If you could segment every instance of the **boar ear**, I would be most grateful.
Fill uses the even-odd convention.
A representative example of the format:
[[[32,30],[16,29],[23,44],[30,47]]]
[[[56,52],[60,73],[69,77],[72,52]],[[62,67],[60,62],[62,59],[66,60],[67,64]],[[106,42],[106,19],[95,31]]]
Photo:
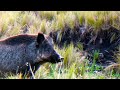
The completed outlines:
[[[49,35],[52,39],[53,37],[53,33],[51,32],[50,31]]]
[[[44,34],[40,33],[38,33],[37,40],[38,45],[39,44],[43,42],[45,39]]]

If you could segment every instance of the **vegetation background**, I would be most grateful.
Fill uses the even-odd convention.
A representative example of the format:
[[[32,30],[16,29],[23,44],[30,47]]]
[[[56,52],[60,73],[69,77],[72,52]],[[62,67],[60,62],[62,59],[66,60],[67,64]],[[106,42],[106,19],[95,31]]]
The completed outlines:
[[[25,33],[30,34],[37,34],[38,32],[42,32],[45,34],[49,34],[51,31],[64,30],[64,29],[66,25],[70,27],[71,29],[78,24],[83,25],[86,27],[89,26],[95,28],[95,31],[98,32],[99,28],[103,28],[109,25],[111,25],[120,30],[120,12],[118,11],[0,11],[0,39],[3,39],[11,36]],[[79,46],[79,48],[80,52],[77,52],[77,48],[74,47],[73,44],[71,44],[67,47],[65,47],[61,49],[56,46],[55,47],[56,51],[58,51],[64,58],[64,62],[56,64],[53,64],[47,63],[41,66],[39,70],[37,72],[35,76],[36,79],[113,79],[120,78],[120,73],[113,73],[111,69],[110,71],[102,69],[102,67],[98,66],[94,63],[93,62],[92,66],[89,66],[89,60],[86,59],[85,56],[81,56],[80,53],[83,49],[82,45]],[[11,75],[6,77],[8,79],[20,79],[21,77],[21,75]],[[120,62],[120,57],[118,53],[118,57],[117,61],[119,65]],[[93,58],[97,58],[98,54],[96,51]],[[96,71],[100,69],[102,71]]]

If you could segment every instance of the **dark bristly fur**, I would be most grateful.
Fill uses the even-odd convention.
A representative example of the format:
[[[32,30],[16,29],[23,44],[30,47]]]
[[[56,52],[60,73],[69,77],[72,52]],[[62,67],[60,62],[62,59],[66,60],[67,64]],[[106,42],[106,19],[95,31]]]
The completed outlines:
[[[2,73],[11,72],[15,74],[21,72],[24,76],[26,73],[29,74],[31,77],[31,75],[29,71],[29,67],[25,64],[28,62],[29,64],[30,62],[34,75],[36,71],[37,71],[41,64],[46,63],[44,62],[49,62],[54,63],[61,62],[62,59],[60,55],[55,51],[52,45],[53,45],[51,41],[52,40],[50,36],[45,36],[44,34],[40,33],[37,34],[39,35],[20,35],[11,37],[0,41],[0,70]]]

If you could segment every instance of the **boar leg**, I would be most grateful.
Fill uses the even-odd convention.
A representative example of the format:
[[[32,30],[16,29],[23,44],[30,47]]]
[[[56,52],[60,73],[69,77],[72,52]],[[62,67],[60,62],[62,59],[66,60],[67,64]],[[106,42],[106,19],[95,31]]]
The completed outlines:
[[[19,68],[19,71],[17,72],[22,74],[22,78],[25,78],[26,76],[31,78],[34,79],[34,74],[31,67],[30,63],[26,62],[26,64]]]
[[[22,73],[22,77],[25,78],[26,76],[31,79],[35,79],[35,76],[34,76],[36,72],[39,68],[41,63],[39,63],[31,64],[27,62],[27,63],[20,68],[19,71],[20,72]]]

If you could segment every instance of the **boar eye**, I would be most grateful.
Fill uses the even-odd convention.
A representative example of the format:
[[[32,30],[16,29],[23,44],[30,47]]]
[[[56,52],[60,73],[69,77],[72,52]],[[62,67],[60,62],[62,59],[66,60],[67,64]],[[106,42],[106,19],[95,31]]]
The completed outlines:
[[[44,49],[46,50],[44,51],[50,52],[53,50],[49,47]]]

